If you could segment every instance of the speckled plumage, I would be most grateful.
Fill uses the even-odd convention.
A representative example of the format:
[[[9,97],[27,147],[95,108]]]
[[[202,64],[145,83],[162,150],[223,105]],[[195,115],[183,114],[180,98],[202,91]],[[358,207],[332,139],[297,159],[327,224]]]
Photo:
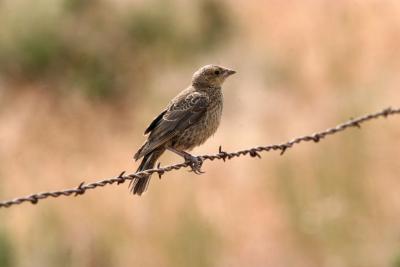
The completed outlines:
[[[207,94],[209,99],[209,103],[207,108],[203,115],[199,119],[196,124],[194,124],[186,129],[183,133],[178,135],[171,141],[171,145],[176,148],[180,150],[192,150],[193,148],[202,144],[210,137],[215,133],[220,123],[223,107],[223,96],[221,88],[210,88]]]
[[[147,140],[134,156],[136,160],[144,157],[137,171],[153,168],[157,160],[166,149],[173,151],[182,155],[181,153],[188,154],[184,152],[202,144],[211,136],[215,133],[220,123],[223,106],[223,98],[221,86],[225,79],[234,73],[234,71],[214,65],[207,65],[196,72],[193,77],[191,86],[179,93],[169,104],[165,110],[156,117],[145,131],[145,134],[149,134]],[[146,190],[150,177],[133,180],[132,191],[135,194],[141,194]]]

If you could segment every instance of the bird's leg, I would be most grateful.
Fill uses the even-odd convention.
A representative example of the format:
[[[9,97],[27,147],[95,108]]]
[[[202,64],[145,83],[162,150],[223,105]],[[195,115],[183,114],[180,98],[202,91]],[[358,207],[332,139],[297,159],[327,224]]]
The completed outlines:
[[[203,160],[199,157],[194,156],[184,151],[175,149],[176,148],[168,147],[166,148],[169,150],[177,154],[185,159],[185,162],[189,163],[190,168],[191,166],[191,171],[192,171],[196,174],[200,174],[204,173],[201,169],[203,162]]]

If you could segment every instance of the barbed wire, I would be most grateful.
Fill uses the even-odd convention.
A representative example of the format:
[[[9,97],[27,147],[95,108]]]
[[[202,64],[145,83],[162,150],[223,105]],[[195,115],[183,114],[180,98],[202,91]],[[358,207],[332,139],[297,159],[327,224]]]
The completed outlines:
[[[388,108],[378,112],[365,115],[357,118],[351,119],[346,122],[320,132],[317,132],[310,135],[301,136],[284,143],[279,144],[255,147],[230,153],[223,151],[221,145],[217,154],[211,155],[204,155],[197,157],[203,161],[210,160],[221,160],[225,161],[234,158],[248,155],[252,157],[256,157],[261,158],[260,152],[279,151],[282,156],[287,150],[297,144],[304,142],[308,142],[312,141],[316,143],[326,137],[353,127],[360,128],[361,124],[374,119],[383,118],[400,113],[400,108],[395,109],[391,108]],[[41,200],[49,198],[56,198],[62,196],[77,196],[85,194],[89,190],[114,184],[121,184],[128,180],[132,180],[136,178],[140,179],[147,175],[157,173],[160,179],[165,173],[191,166],[189,162],[182,163],[161,167],[160,164],[156,168],[125,175],[125,171],[121,172],[117,177],[106,179],[91,183],[85,184],[85,182],[80,183],[78,187],[64,190],[38,193],[1,202],[0,203],[0,208],[6,208],[28,202],[36,204]]]

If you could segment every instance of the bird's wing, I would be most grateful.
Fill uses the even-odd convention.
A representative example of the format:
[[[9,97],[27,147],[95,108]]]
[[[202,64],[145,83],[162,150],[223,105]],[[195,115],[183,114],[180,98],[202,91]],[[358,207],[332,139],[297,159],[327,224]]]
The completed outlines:
[[[146,129],[144,133],[145,135],[151,132],[160,122],[167,111],[167,109],[165,110],[158,115],[150,124]]]
[[[193,92],[185,97],[184,99],[172,104],[164,115],[162,121],[157,128],[161,130],[163,122],[164,123],[171,127],[167,127],[168,130],[174,130],[179,132],[185,130],[190,126],[198,121],[207,109],[209,102],[209,98],[207,95],[197,92]]]
[[[209,104],[209,98],[207,95],[197,92],[192,92],[186,96],[173,101],[164,112],[159,115],[150,125],[146,131],[146,133],[151,132],[148,138],[147,145],[140,153],[139,157],[151,151],[185,130],[189,127],[197,122],[204,114]]]

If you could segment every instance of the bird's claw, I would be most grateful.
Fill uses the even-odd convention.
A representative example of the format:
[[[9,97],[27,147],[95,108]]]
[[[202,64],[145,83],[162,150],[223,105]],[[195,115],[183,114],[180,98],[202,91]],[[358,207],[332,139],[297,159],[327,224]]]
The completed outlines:
[[[196,157],[191,155],[187,155],[186,157],[185,155],[185,162],[188,163],[191,168],[191,170],[190,171],[195,173],[199,175],[205,173],[205,172],[201,170],[202,164],[203,164],[203,160],[199,157]]]

